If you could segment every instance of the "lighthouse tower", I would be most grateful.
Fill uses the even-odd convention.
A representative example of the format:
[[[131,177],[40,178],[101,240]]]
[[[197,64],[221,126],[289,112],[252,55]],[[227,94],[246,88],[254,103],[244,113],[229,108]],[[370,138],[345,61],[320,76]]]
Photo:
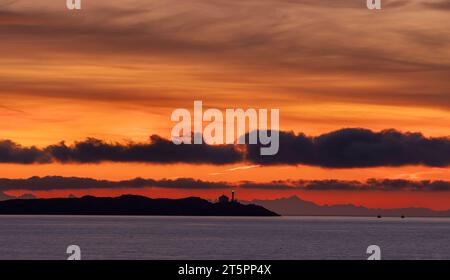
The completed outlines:
[[[235,192],[236,191],[232,190],[231,202],[235,202]]]

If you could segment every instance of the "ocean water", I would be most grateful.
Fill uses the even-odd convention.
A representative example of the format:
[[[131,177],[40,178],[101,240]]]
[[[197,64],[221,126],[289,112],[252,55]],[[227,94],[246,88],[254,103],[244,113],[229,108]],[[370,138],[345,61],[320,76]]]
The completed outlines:
[[[88,259],[241,259],[367,259],[366,249],[370,245],[379,245],[382,259],[450,259],[450,219],[442,218],[384,218],[314,217],[165,217],[158,216],[146,217],[104,216],[0,216],[0,259],[67,259],[66,248],[70,245],[78,245],[81,249],[81,259]]]

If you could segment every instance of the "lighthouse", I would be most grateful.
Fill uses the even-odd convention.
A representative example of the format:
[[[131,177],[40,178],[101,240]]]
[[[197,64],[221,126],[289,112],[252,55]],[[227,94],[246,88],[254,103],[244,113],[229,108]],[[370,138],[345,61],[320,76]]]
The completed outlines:
[[[232,190],[231,202],[235,202],[235,192],[236,191]]]

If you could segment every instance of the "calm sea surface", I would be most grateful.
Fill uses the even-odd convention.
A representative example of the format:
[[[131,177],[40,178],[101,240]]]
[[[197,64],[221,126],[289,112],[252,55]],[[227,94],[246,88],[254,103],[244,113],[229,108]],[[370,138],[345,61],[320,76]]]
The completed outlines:
[[[380,246],[383,259],[450,259],[450,219],[438,218],[385,218],[289,217],[252,218],[230,217],[144,217],[64,216],[0,216],[0,259],[67,259],[66,248],[73,244],[80,246],[82,259],[367,259],[366,248],[372,244]]]

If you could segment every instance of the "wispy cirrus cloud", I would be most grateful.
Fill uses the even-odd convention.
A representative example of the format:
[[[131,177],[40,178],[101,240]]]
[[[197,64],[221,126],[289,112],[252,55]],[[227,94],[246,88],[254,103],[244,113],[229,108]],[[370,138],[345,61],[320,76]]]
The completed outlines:
[[[446,12],[448,13],[450,9],[450,1],[446,0],[439,0],[435,1],[426,1],[422,2],[422,5],[428,8],[434,9],[439,11]]]
[[[449,108],[447,77],[450,69],[449,27],[446,23],[448,2],[398,1],[383,1],[385,11],[375,14],[367,10],[364,1],[299,1],[205,1],[199,0],[141,1],[110,1],[103,0],[87,4],[82,13],[71,14],[54,1],[40,1],[39,6],[19,1],[0,7],[0,32],[2,40],[1,51],[6,53],[10,71],[0,74],[1,95],[20,95],[42,97],[113,101],[137,101],[151,103],[172,93],[182,99],[187,93],[194,94],[209,89],[210,99],[220,100],[222,92],[259,93],[261,99],[269,99],[273,92],[290,97],[321,100],[428,106]],[[152,79],[153,75],[161,73],[165,68],[178,82],[189,86],[181,87],[168,83],[160,84],[161,79]],[[89,70],[93,60],[106,65],[105,76],[96,75],[94,80]],[[56,66],[42,66],[29,76],[36,64],[43,59],[55,62]],[[66,73],[64,79],[57,73]]]

